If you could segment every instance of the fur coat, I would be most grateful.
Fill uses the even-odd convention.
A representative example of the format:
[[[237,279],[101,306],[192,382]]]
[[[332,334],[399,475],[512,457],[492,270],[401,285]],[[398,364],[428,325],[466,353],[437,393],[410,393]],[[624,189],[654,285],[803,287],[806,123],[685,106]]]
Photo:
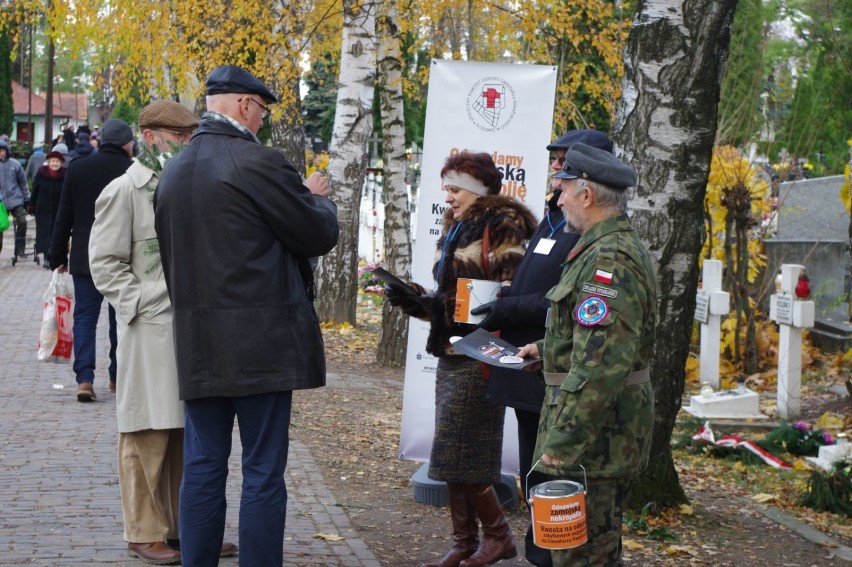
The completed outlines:
[[[415,317],[430,321],[431,325],[426,351],[435,356],[447,355],[450,336],[464,336],[475,330],[476,325],[454,323],[457,278],[467,278],[497,281],[509,286],[525,252],[525,241],[529,240],[536,226],[536,219],[526,206],[511,198],[500,195],[486,195],[475,200],[463,214],[458,222],[453,220],[452,210],[448,208],[444,214],[442,235],[437,244],[433,273],[437,286],[432,294],[426,295],[426,290],[416,284],[412,284],[423,297],[423,301],[404,308],[405,312]],[[488,252],[487,270],[483,260],[483,238],[488,227]],[[444,249],[450,233],[455,235]],[[454,231],[459,222],[458,231]]]

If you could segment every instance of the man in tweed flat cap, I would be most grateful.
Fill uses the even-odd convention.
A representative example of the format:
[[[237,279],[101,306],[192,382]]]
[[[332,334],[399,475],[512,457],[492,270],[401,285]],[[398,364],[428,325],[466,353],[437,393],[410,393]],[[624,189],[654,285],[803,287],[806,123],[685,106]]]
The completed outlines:
[[[183,467],[184,404],[179,399],[172,330],[172,311],[157,250],[152,199],[162,161],[158,159],[188,141],[198,124],[196,115],[176,102],[159,99],[143,108],[138,118],[145,152],[132,163],[125,173],[107,185],[95,203],[95,218],[89,243],[89,258],[92,277],[97,288],[116,309],[118,329],[117,359],[121,381],[117,388],[116,403],[118,422],[118,469],[124,524],[124,537],[128,544],[128,553],[146,562],[161,564],[180,563],[181,557],[177,548],[179,491]],[[236,552],[234,544],[226,544],[225,554]]]
[[[535,469],[554,477],[583,482],[585,468],[588,541],[579,547],[552,551],[553,566],[620,565],[622,515],[631,482],[647,464],[653,423],[653,390],[650,382],[649,365],[653,349],[656,314],[656,284],[651,259],[627,217],[627,189],[637,183],[634,170],[606,151],[579,143],[567,152],[563,170],[553,176],[561,181],[562,193],[558,203],[564,213],[567,229],[582,236],[569,254],[559,283],[547,293],[551,306],[544,340],[522,347],[519,356],[542,356],[546,389],[534,459],[541,459]]]

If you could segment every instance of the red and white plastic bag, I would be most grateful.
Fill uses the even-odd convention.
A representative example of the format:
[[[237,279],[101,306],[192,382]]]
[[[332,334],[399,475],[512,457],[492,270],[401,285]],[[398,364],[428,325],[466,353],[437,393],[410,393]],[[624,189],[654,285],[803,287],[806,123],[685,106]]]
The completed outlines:
[[[44,306],[38,349],[38,360],[48,362],[70,362],[73,350],[73,315],[74,297],[72,280],[70,274],[54,271],[51,282],[43,296]]]

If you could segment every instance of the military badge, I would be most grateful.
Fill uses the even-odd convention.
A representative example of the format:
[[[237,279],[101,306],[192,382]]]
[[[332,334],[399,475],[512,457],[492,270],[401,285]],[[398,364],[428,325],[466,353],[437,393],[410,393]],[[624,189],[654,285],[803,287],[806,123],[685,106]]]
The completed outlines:
[[[575,318],[578,323],[584,326],[592,326],[596,325],[605,319],[609,311],[609,307],[604,298],[596,296],[590,296],[580,303],[575,313]]]

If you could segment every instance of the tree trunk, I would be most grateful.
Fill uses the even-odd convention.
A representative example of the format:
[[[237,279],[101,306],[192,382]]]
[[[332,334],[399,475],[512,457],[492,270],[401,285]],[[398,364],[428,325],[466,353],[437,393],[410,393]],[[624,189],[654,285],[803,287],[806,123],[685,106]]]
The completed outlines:
[[[632,221],[652,255],[657,272],[658,294],[658,320],[654,355],[651,366],[656,405],[650,464],[633,486],[630,503],[635,508],[653,500],[658,506],[671,506],[687,501],[674,467],[670,442],[685,383],[685,368],[693,322],[698,276],[698,259],[704,238],[703,205],[717,121],[720,81],[725,64],[736,0],[640,0],[625,51],[625,77],[613,134],[624,160],[636,167],[640,179],[632,203]]]
[[[302,118],[302,109],[300,91],[301,68],[296,63],[301,55],[304,32],[305,7],[298,2],[284,1],[273,4],[273,13],[278,23],[273,31],[278,40],[278,46],[271,56],[279,60],[280,68],[287,68],[286,79],[277,80],[273,83],[274,91],[285,109],[284,115],[270,124],[272,145],[280,151],[304,177],[306,169],[305,154],[305,133]]]
[[[48,28],[46,32],[48,43],[46,94],[44,98],[47,101],[45,113],[45,123],[44,138],[45,148],[52,148],[53,144],[53,130],[54,112],[53,98],[55,63],[55,43],[53,37],[53,30]],[[49,0],[47,4],[47,13],[51,11],[52,2]]]
[[[383,263],[389,271],[406,279],[410,278],[411,243],[410,238],[410,208],[405,178],[407,162],[405,139],[402,82],[402,63],[397,22],[398,8],[395,0],[383,0],[377,24],[378,45],[377,49],[378,77],[382,126],[383,168],[383,200],[385,204],[384,245],[384,256]],[[388,302],[383,302],[381,335],[376,354],[377,361],[388,365],[403,366],[405,362],[408,328],[408,318],[398,309],[392,309]]]
[[[368,159],[367,142],[372,130],[372,111],[375,77],[375,5],[345,0],[343,4],[344,21],[336,111],[331,143],[328,171],[332,192],[331,197],[338,206],[338,219],[341,229],[338,244],[330,253],[321,259],[317,275],[317,313],[321,321],[355,324],[356,320],[359,208]]]
[[[299,96],[299,76],[295,73],[293,82],[286,84],[277,84],[275,92],[282,93],[284,89],[295,91],[295,97],[288,105],[288,109],[281,118],[271,123],[272,145],[281,151],[285,156],[304,177],[305,173],[305,134],[301,116],[301,102]]]

